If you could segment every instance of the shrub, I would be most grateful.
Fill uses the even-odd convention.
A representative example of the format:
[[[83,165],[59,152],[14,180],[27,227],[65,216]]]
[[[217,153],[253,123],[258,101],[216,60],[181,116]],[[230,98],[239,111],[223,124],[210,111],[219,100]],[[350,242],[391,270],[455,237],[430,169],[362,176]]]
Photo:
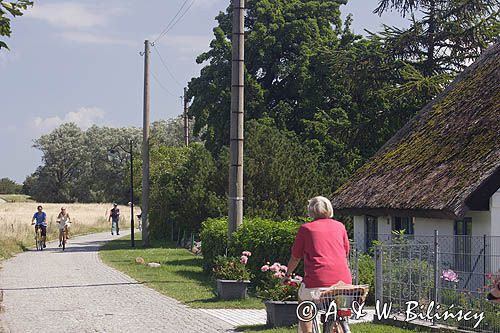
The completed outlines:
[[[206,273],[210,273],[215,264],[216,257],[220,255],[225,255],[227,247],[227,228],[228,222],[227,217],[223,218],[214,218],[203,221],[200,236],[202,246],[203,260],[203,268]]]
[[[246,219],[243,224],[233,235],[229,246],[231,254],[237,254],[247,249],[252,251],[252,260],[248,265],[249,269],[255,277],[255,281],[261,281],[266,277],[260,269],[263,262],[283,262],[287,263],[290,256],[292,246],[300,224],[290,220],[278,222],[266,219],[256,218],[251,219]],[[301,271],[298,268],[297,272]]]
[[[375,262],[374,258],[369,255],[365,254],[361,254],[358,259],[358,274],[359,284],[366,284],[370,286],[370,290],[366,300],[366,305],[375,305],[375,298],[374,294],[375,288]]]

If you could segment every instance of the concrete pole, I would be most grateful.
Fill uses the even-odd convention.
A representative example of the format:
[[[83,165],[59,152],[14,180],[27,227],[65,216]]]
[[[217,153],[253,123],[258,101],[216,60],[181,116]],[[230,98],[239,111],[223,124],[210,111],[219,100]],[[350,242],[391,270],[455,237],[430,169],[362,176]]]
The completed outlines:
[[[189,144],[189,129],[188,110],[187,90],[186,86],[184,89],[184,96],[183,100],[184,104],[184,111],[183,115],[184,121],[184,142],[187,147]]]
[[[141,209],[142,213],[142,232],[143,246],[147,248],[150,244],[149,240],[148,223],[149,199],[149,189],[150,185],[149,172],[149,125],[150,121],[149,108],[149,55],[150,53],[149,48],[150,44],[148,40],[145,40],[144,67],[144,93],[143,116],[143,153],[142,176],[142,205]]]
[[[244,0],[233,0],[232,43],[231,111],[230,122],[230,160],[229,181],[228,216],[229,220],[228,227],[228,238],[243,223],[243,162],[244,122],[244,7],[245,3]]]

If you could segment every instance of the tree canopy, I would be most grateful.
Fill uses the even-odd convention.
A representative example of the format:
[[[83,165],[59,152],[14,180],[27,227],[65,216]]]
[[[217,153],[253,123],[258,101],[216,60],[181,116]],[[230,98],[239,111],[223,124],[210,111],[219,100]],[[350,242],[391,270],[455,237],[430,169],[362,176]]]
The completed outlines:
[[[10,37],[12,32],[10,22],[11,24],[11,17],[23,16],[23,11],[27,9],[28,7],[33,5],[33,1],[27,0],[19,0],[15,2],[0,1],[0,36]],[[9,49],[7,44],[4,41],[0,40],[0,50],[3,48]]]

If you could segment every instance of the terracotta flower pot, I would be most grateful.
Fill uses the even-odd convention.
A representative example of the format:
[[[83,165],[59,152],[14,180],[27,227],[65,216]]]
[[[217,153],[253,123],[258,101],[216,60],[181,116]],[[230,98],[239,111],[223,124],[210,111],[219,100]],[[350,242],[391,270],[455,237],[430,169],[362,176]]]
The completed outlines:
[[[250,281],[225,280],[217,279],[217,292],[220,298],[224,300],[228,300],[243,299],[247,297],[247,288],[250,283]]]
[[[298,319],[296,313],[296,309],[298,305],[298,301],[272,301],[268,300],[264,302],[266,307],[267,319],[267,325],[271,327],[290,326],[298,323]]]

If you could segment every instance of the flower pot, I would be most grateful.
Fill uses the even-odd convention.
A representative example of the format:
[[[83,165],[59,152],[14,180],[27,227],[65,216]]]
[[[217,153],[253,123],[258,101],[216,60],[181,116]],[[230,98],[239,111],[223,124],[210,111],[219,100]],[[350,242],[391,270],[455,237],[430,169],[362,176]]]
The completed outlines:
[[[296,309],[298,305],[298,301],[272,301],[268,300],[264,302],[266,307],[267,319],[267,325],[271,327],[290,326],[298,323],[298,319],[296,313]]]
[[[217,279],[217,292],[220,298],[224,300],[228,300],[243,299],[247,297],[247,287],[250,283],[250,281],[225,280],[224,280]]]

